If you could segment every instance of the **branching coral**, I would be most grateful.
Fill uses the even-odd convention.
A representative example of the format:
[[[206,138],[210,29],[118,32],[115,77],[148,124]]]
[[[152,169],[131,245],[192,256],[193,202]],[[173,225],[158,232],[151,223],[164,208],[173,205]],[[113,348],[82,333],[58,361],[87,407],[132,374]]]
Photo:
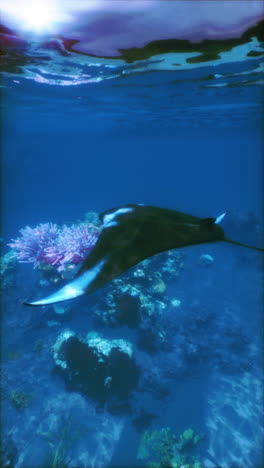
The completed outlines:
[[[58,267],[58,271],[64,270],[67,263],[79,264],[86,256],[88,252],[93,248],[97,240],[100,231],[96,229],[87,228],[87,225],[73,225],[70,227],[64,226],[60,231],[56,242],[46,248],[45,255],[45,261]]]
[[[42,262],[46,262],[46,249],[54,244],[58,238],[59,232],[57,225],[50,223],[41,224],[33,228],[27,226],[20,230],[21,237],[11,241],[8,245],[15,250],[14,255],[20,262],[33,263],[35,268]]]
[[[61,228],[55,224],[49,223],[37,225],[34,229],[28,226],[20,230],[21,237],[11,241],[8,245],[15,250],[13,254],[20,262],[33,263],[34,268],[39,267],[42,263],[51,265],[56,267],[58,271],[64,270],[67,264],[71,263],[76,264],[80,263],[94,246],[101,230],[96,226],[86,223],[77,225],[73,225],[69,227],[65,225]]]

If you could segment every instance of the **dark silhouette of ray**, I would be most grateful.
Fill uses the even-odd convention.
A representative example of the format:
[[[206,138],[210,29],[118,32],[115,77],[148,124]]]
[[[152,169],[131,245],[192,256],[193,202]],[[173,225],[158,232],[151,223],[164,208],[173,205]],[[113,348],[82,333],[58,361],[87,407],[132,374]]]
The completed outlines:
[[[201,218],[172,210],[149,206],[131,204],[108,210],[99,216],[104,225],[97,243],[84,262],[75,279],[54,293],[43,299],[32,302],[23,303],[29,306],[38,306],[52,304],[75,298],[84,294],[91,293],[104,285],[114,278],[145,259],[163,251],[198,244],[222,241],[264,252],[261,248],[251,246],[226,238],[223,229],[218,225],[224,214],[217,218]]]

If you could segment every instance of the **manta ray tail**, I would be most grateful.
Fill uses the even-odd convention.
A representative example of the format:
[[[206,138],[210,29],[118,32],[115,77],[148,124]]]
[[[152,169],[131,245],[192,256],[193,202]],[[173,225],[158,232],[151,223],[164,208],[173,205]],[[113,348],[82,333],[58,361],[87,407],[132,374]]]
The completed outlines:
[[[224,238],[224,241],[230,243],[240,246],[255,250],[259,251],[264,252],[264,249],[259,247],[252,246],[247,244],[238,242],[228,238]]]
[[[239,241],[235,241],[229,238],[226,238],[225,236],[224,241],[230,243],[244,247],[255,250],[259,251],[264,252],[264,249],[262,248],[257,247],[248,245],[248,244],[237,242]],[[226,214],[226,212],[224,212],[224,213],[217,217],[214,222],[215,224],[219,224],[225,216]]]

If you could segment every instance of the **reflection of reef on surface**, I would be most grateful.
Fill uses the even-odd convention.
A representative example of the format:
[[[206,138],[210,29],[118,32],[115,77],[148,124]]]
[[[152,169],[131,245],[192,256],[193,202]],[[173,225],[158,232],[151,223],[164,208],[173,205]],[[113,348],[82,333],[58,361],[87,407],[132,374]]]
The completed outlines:
[[[144,47],[140,48],[123,49],[119,49],[121,56],[126,62],[130,63],[137,60],[145,60],[160,54],[175,53],[200,53],[186,60],[189,63],[210,62],[221,58],[222,52],[227,52],[240,45],[248,43],[253,37],[258,39],[260,42],[263,41],[263,30],[264,22],[260,22],[259,24],[249,29],[242,34],[240,38],[211,40],[207,39],[199,42],[192,42],[187,40],[171,39],[155,41],[151,42]],[[259,51],[263,56],[264,52]]]
[[[143,47],[123,48],[121,43],[118,56],[110,57],[98,56],[78,51],[73,48],[79,41],[59,36],[53,36],[44,41],[36,40],[31,43],[25,38],[19,36],[14,32],[2,25],[0,31],[3,52],[2,57],[3,69],[6,73],[19,77],[24,76],[28,79],[47,84],[55,84],[64,86],[93,83],[115,78],[119,78],[127,74],[137,73],[154,70],[181,70],[206,66],[223,64],[230,61],[230,57],[233,57],[233,61],[256,60],[264,54],[261,45],[263,38],[263,21],[243,33],[240,38],[220,39],[208,39],[197,42],[172,38],[149,42]]]

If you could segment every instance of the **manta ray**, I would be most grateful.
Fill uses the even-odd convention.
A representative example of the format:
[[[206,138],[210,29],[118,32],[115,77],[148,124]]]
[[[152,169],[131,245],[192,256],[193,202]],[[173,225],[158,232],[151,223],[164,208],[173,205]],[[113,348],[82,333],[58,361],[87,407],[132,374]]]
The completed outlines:
[[[93,292],[138,263],[147,258],[164,251],[198,244],[222,241],[261,251],[264,249],[237,242],[226,237],[224,231],[219,225],[226,212],[216,218],[201,218],[169,209],[137,204],[128,204],[107,210],[100,215],[100,219],[103,223],[102,230],[96,244],[85,260],[75,278],[70,282],[52,294],[42,299],[31,302],[24,302],[28,306],[42,306],[65,301]]]

